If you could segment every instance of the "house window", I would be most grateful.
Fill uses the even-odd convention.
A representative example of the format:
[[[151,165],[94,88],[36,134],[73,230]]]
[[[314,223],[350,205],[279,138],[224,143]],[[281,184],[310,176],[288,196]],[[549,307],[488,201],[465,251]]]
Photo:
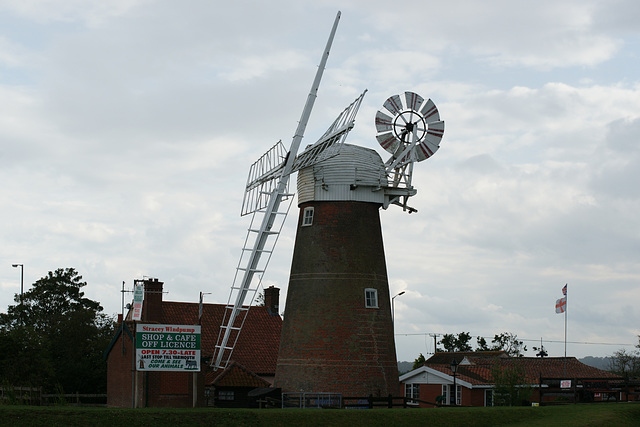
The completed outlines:
[[[485,406],[490,407],[494,406],[493,405],[493,390],[485,390]]]
[[[309,226],[313,224],[314,208],[315,207],[305,207],[303,213],[302,226]]]
[[[369,288],[365,289],[365,307],[368,308],[378,308],[378,305],[377,290],[372,288]]]
[[[218,393],[218,400],[233,401],[234,399],[234,391],[232,390],[220,390]]]
[[[419,399],[419,384],[405,384],[405,397],[409,398],[418,399]],[[418,402],[409,401],[408,404],[418,404]]]
[[[446,405],[451,405],[451,402],[449,397],[450,395],[451,389],[454,387],[451,385],[443,384],[442,387],[442,395],[443,397],[442,402]],[[461,405],[461,392],[462,394],[461,386],[457,385],[456,388],[456,405]]]

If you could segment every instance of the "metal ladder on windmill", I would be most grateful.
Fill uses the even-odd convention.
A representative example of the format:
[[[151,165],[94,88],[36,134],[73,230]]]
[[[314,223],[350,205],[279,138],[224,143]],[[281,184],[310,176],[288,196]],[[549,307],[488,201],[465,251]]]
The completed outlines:
[[[287,191],[290,176],[293,171],[294,162],[307,125],[341,14],[338,11],[310,92],[308,96],[289,151],[279,163],[278,159],[285,153],[281,142],[277,144],[252,165],[243,204],[243,212],[254,214],[236,273],[215,348],[212,363],[214,369],[225,368],[228,364],[245,320],[250,305],[244,306],[245,299],[250,292],[254,296],[258,288],[285,219],[289,208],[281,209],[281,201],[289,199],[289,207],[293,197]],[[259,215],[261,218],[259,227],[253,228],[254,222]],[[270,249],[264,249],[270,239]],[[261,264],[263,253],[268,255]],[[252,178],[251,173],[257,175]],[[277,222],[278,227],[274,228]]]
[[[285,171],[288,155],[281,140],[250,166],[241,215],[253,214],[236,272],[215,349],[214,368],[225,368],[228,363],[251,304],[243,305],[247,297],[252,301],[261,284],[263,274],[267,267],[290,208],[294,193],[287,192],[287,185],[290,175],[297,171],[337,155],[349,132],[354,126],[356,117],[363,99],[367,91],[366,90],[338,115],[338,116],[318,141],[304,150],[293,162],[290,172]],[[236,286],[239,277],[243,277],[241,284]],[[254,226],[261,223],[260,229]]]
[[[251,176],[266,169],[270,175],[277,171],[279,162],[272,166],[277,160],[287,158],[283,143],[279,142],[250,167],[250,178],[243,203],[242,215],[253,214],[242,249],[228,301],[225,307],[223,322],[220,328],[212,364],[215,369],[226,367],[229,361],[251,304],[259,287],[285,221],[293,196],[287,190],[288,180],[284,180],[282,190],[279,184],[269,191],[264,187],[272,187],[275,180],[270,179],[260,182],[260,179],[251,180]],[[247,296],[249,304],[244,306]]]

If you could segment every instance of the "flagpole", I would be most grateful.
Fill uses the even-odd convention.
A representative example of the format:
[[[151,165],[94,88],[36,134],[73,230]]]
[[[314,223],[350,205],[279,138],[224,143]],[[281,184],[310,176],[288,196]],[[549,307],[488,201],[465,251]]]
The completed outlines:
[[[569,304],[565,305],[565,329],[564,333],[565,337],[564,348],[564,356],[566,359],[567,355],[567,305]]]
[[[567,323],[568,301],[568,288],[567,291],[565,295],[564,294],[565,300],[565,329],[564,356],[564,373],[566,377],[567,356]],[[568,284],[565,284],[565,290],[568,286]]]
[[[564,358],[565,364],[564,362],[565,368],[564,366],[565,375],[566,377],[567,351],[567,306],[567,290],[568,284],[564,284],[566,285],[562,289],[563,297],[557,300],[556,301],[556,305],[555,309],[556,313],[563,313],[564,311],[565,317],[564,342]]]
[[[566,359],[567,355],[567,350],[566,352],[567,344],[567,322],[568,302],[568,291],[567,289],[567,293],[565,296],[566,300],[565,305],[565,335],[564,352],[564,356]]]

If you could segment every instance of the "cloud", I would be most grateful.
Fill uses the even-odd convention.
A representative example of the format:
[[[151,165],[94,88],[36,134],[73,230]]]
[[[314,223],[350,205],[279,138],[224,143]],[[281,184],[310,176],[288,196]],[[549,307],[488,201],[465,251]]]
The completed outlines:
[[[24,19],[33,20],[40,23],[81,21],[91,26],[97,26],[103,23],[110,18],[121,16],[125,14],[135,7],[152,3],[152,0],[116,0],[108,2],[102,2],[98,0],[8,0],[3,3],[3,8],[11,12]]]
[[[440,4],[437,9],[426,3],[411,2],[405,6],[408,13],[390,13],[381,1],[371,4],[368,20],[371,27],[394,35],[404,50],[419,46],[423,50],[442,55],[450,52],[457,56],[468,54],[475,56],[476,61],[485,62],[494,67],[532,67],[542,70],[570,67],[578,65],[591,66],[610,60],[621,47],[621,39],[614,36],[598,23],[598,15],[601,11],[597,1],[541,1],[534,3],[517,3],[506,1],[485,2],[481,3],[459,0]],[[615,15],[614,22],[626,9],[626,4],[618,3],[606,15]]]
[[[634,208],[640,196],[640,191],[637,184],[640,178],[640,148],[638,144],[638,135],[640,135],[640,118],[629,119],[623,118],[612,122],[607,126],[606,145],[600,153],[600,163],[595,165],[595,171],[591,183],[595,190],[604,197],[615,197],[620,205],[628,204],[628,208]]]
[[[413,359],[433,341],[429,334],[468,331],[474,336],[512,331],[522,338],[562,339],[562,318],[552,310],[562,284],[571,284],[572,335],[586,340],[634,342],[639,315],[632,303],[638,294],[639,204],[638,183],[639,85],[634,70],[637,7],[634,2],[552,1],[534,3],[454,1],[437,5],[415,1],[399,7],[377,0],[363,7],[356,1],[189,3],[158,0],[133,2],[5,2],[1,7],[7,12],[0,41],[0,194],[4,268],[0,270],[1,306],[6,308],[19,285],[10,263],[25,263],[25,283],[32,283],[54,268],[75,267],[90,285],[86,295],[101,302],[109,314],[120,311],[122,282],[150,275],[166,282],[167,300],[195,301],[199,291],[211,292],[208,302],[225,302],[250,219],[238,217],[248,166],[280,138],[288,146],[296,126],[336,11],[341,7],[343,15],[303,145],[314,141],[356,96],[369,89],[348,142],[373,148],[387,158],[375,139],[374,115],[388,96],[410,90],[435,101],[447,125],[438,155],[415,166],[413,183],[420,193],[409,201],[419,212],[410,216],[396,208],[381,212],[391,289],[408,293],[396,299],[396,333],[423,333],[398,340],[400,358]],[[295,205],[264,280],[282,287],[284,301],[294,239]],[[571,351],[603,355],[611,348],[576,347]]]

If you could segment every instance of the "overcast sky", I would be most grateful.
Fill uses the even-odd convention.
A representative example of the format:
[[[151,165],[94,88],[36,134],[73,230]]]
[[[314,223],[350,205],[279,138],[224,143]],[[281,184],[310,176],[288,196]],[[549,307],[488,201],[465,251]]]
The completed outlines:
[[[381,213],[391,293],[406,292],[395,299],[398,360],[410,360],[433,351],[433,334],[469,332],[474,338],[509,331],[524,339],[530,351],[541,339],[552,357],[564,355],[564,315],[555,314],[554,305],[568,282],[568,356],[606,356],[621,348],[633,349],[640,327],[640,3],[635,0],[494,0],[410,1],[397,3],[377,0],[266,1],[78,0],[0,0],[0,310],[4,311],[20,288],[20,272],[10,264],[23,262],[25,289],[52,269],[74,267],[88,283],[85,295],[101,302],[107,314],[120,313],[122,281],[130,290],[134,279],[153,277],[165,282],[166,300],[197,302],[199,292],[210,292],[205,302],[226,302],[249,220],[239,214],[249,165],[280,139],[289,146],[337,10],[343,14],[303,145],[314,142],[338,114],[365,89],[369,89],[348,142],[377,150],[385,160],[389,156],[375,141],[374,114],[389,96],[411,90],[435,101],[447,126],[439,152],[417,166],[413,182],[419,193],[410,200],[419,213],[409,215],[395,206]],[[284,306],[297,214],[291,214],[263,282],[281,287]]]

